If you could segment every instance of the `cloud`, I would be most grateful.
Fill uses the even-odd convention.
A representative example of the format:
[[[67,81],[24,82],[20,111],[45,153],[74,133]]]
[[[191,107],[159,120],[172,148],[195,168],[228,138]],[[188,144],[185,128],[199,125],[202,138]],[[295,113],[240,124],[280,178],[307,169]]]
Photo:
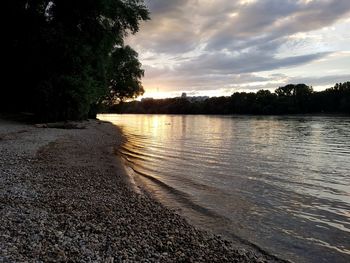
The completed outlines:
[[[290,83],[307,83],[312,86],[326,86],[330,84],[328,83],[333,83],[329,87],[333,86],[333,84],[345,82],[350,80],[350,74],[345,74],[341,75],[337,74],[338,75],[331,75],[316,77],[306,77],[302,76],[289,78]]]
[[[248,53],[244,53],[237,56],[224,53],[213,53],[208,55],[206,54],[200,56],[192,60],[191,62],[181,65],[178,69],[182,74],[191,73],[220,74],[236,74],[256,72],[266,71],[303,64],[323,57],[329,54],[328,52],[281,58],[272,57],[268,54],[257,52]]]
[[[146,4],[149,8],[154,16],[159,15],[165,15],[168,13],[178,12],[178,11],[182,9],[180,8],[188,2],[187,0],[174,0],[170,1],[158,0],[146,0],[145,2]]]
[[[192,88],[200,90],[211,89],[220,85],[228,88],[238,81],[237,85],[241,85],[239,76],[250,76],[244,81],[248,86],[250,82],[256,82],[255,77],[261,72],[272,71],[277,75],[286,68],[309,64],[321,59],[325,59],[334,51],[347,51],[338,49],[347,45],[331,45],[326,34],[332,31],[335,24],[342,21],[346,25],[350,26],[350,21],[346,19],[350,9],[350,0],[254,0],[243,0],[239,1],[225,0],[145,0],[151,12],[152,20],[143,24],[139,33],[134,37],[130,37],[128,42],[140,53],[140,57],[146,71],[145,85],[146,89],[152,85],[161,85],[168,90]],[[317,31],[317,38],[307,36]],[[323,83],[334,79],[324,79]],[[306,75],[303,79],[308,80]]]
[[[252,46],[252,44],[258,45],[266,43],[268,41],[282,40],[286,37],[301,32],[306,32],[319,29],[332,24],[339,19],[345,16],[350,11],[350,1],[345,0],[335,1],[315,1],[307,2],[303,1],[273,0],[258,1],[253,4],[241,7],[236,16],[226,19],[225,23],[213,33],[207,41],[208,49],[226,49]]]

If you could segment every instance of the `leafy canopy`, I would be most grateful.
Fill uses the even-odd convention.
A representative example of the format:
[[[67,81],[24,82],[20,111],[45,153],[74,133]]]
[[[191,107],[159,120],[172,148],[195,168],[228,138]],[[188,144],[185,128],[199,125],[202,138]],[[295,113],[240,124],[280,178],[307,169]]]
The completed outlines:
[[[9,85],[5,87],[0,98],[0,109],[5,110],[34,112],[41,120],[78,119],[85,118],[96,109],[96,104],[111,94],[116,98],[135,97],[143,92],[140,80],[143,74],[136,52],[129,47],[124,46],[124,39],[129,33],[133,34],[137,32],[141,21],[149,19],[149,11],[142,0],[5,0],[5,15],[9,25],[6,29],[5,34],[6,65],[5,80]]]

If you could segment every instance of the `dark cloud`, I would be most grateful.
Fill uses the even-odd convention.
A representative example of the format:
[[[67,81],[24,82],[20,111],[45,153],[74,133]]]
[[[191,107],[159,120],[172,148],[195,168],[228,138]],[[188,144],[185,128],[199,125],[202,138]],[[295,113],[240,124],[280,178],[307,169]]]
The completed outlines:
[[[288,40],[284,37],[300,32],[306,32],[319,29],[325,26],[330,25],[347,14],[350,9],[350,1],[346,0],[320,1],[312,1],[308,3],[300,1],[262,0],[264,1],[258,1],[254,4],[243,7],[238,11],[237,16],[232,17],[230,21],[220,28],[218,28],[212,36],[207,41],[207,47],[209,50],[232,49],[242,48],[254,46],[257,48],[261,45],[267,42],[279,40],[281,43]]]
[[[159,0],[146,0],[145,2],[146,4],[149,8],[152,13],[153,16],[161,15],[165,15],[168,13],[172,13],[174,12],[181,11],[181,8],[189,1],[185,0],[173,0],[169,1]]]
[[[199,74],[204,72],[208,74],[226,74],[233,73],[238,74],[245,73],[266,71],[303,64],[324,57],[330,53],[319,53],[297,56],[281,58],[271,57],[268,53],[252,52],[246,52],[248,53],[243,53],[237,56],[231,55],[224,53],[212,53],[208,55],[206,54],[200,56],[185,64],[180,65],[177,70],[183,74],[186,74],[186,72]]]
[[[350,10],[350,0],[258,0],[254,1],[210,0],[145,0],[146,4],[150,8],[152,20],[144,24],[137,36],[130,39],[130,44],[136,48],[144,59],[147,80],[150,84],[152,79],[167,84],[170,89],[190,87],[207,89],[220,85],[229,87],[234,81],[240,86],[240,75],[248,76],[245,82],[264,81],[268,80],[256,80],[256,73],[276,70],[288,67],[294,67],[327,57],[332,48],[325,50],[313,50],[309,48],[309,52],[295,55],[292,51],[302,40],[291,41],[290,37],[298,33],[303,34],[332,25],[339,20],[346,18]],[[291,49],[286,51],[281,52],[282,46]],[[321,84],[334,79],[330,78],[324,80]],[[274,80],[279,72],[275,72]]]

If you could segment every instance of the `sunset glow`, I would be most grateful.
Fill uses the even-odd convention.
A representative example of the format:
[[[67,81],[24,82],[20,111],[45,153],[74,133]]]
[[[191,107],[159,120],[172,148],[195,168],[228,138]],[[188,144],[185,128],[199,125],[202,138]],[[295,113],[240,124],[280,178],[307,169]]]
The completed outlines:
[[[313,86],[315,90],[321,90],[332,86],[337,82],[347,81],[350,77],[348,70],[350,66],[350,21],[349,17],[350,1],[345,0],[319,1],[278,1],[274,0],[236,1],[223,0],[209,1],[180,0],[168,2],[157,0],[147,0],[147,4],[150,9],[152,20],[143,24],[139,33],[126,41],[139,52],[145,73],[143,84],[146,91],[143,97],[163,98],[180,96],[182,92],[194,95],[203,95],[214,96],[229,95],[236,91],[255,91],[261,89],[273,90],[279,86],[289,83],[304,83]]]

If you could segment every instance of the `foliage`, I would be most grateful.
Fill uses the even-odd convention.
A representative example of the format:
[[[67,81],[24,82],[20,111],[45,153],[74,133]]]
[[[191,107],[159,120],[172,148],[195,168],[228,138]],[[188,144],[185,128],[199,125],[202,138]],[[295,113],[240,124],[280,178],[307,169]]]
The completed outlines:
[[[278,88],[273,94],[268,90],[261,90],[256,93],[237,92],[228,97],[217,97],[209,98],[203,101],[191,100],[187,98],[156,99],[147,99],[140,102],[136,101],[126,103],[122,103],[109,108],[110,112],[123,113],[150,113],[173,114],[294,114],[317,113],[339,113],[350,114],[350,82],[346,82],[342,84],[337,84],[333,87],[324,91],[318,92],[313,91],[312,87],[302,84],[295,85],[291,84]]]
[[[129,98],[135,98],[140,95],[144,94],[144,90],[140,81],[144,74],[144,70],[141,69],[141,63],[137,60],[138,55],[135,51],[128,46],[124,47],[116,48],[111,56],[111,61],[109,73],[110,73],[108,77],[109,81],[110,90],[104,102],[110,105],[116,104],[119,102]]]
[[[86,118],[91,110],[96,110],[96,104],[111,91],[126,97],[132,97],[143,92],[141,85],[133,85],[133,89],[123,83],[115,83],[122,80],[115,77],[113,70],[120,69],[125,72],[117,73],[126,75],[131,71],[134,75],[129,78],[139,83],[142,74],[135,74],[141,72],[140,65],[137,59],[137,53],[129,47],[124,47],[123,40],[128,33],[137,33],[140,21],[149,19],[149,13],[142,0],[6,0],[4,13],[8,25],[4,33],[5,45],[5,83],[9,84],[3,89],[0,99],[0,109],[10,111],[25,111],[34,112],[41,120],[79,119]],[[123,67],[116,65],[124,63],[123,58],[133,60]],[[117,58],[124,50],[129,56]],[[130,90],[123,91],[124,87]]]

